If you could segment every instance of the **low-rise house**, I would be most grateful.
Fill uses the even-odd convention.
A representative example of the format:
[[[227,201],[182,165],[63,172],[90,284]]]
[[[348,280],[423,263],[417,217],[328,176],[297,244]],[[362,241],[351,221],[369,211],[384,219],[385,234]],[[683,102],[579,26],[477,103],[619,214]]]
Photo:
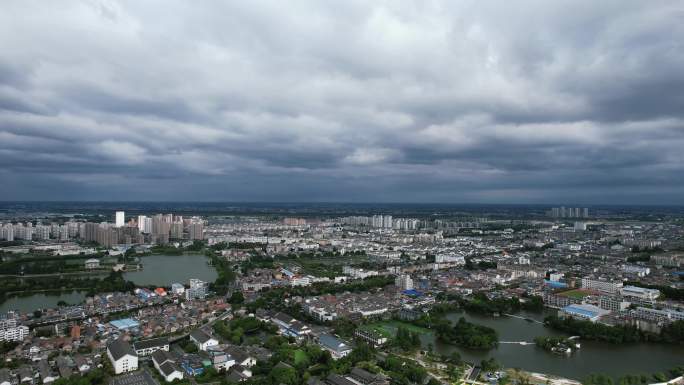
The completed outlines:
[[[223,371],[227,372],[229,368],[235,365],[236,363],[235,359],[229,354],[222,351],[218,351],[214,353],[216,354],[212,354],[212,364],[214,368],[218,371]]]
[[[290,336],[296,338],[302,338],[310,334],[311,330],[308,325],[303,323],[284,313],[278,313],[272,317],[271,320],[279,329],[281,333],[286,336]]]
[[[98,259],[92,258],[91,259],[87,259],[85,262],[85,268],[88,269],[98,269],[100,266],[100,262]]]
[[[21,366],[18,370],[19,378],[20,383],[33,383],[34,378],[34,374],[32,368],[27,365],[23,365],[25,366]]]
[[[56,374],[54,372],[46,360],[42,360],[38,365],[38,369],[42,383],[43,384],[49,384],[53,382],[60,377]]]
[[[0,370],[0,385],[12,385],[16,383],[16,376],[13,375],[9,369],[5,368],[1,369]]]
[[[245,381],[250,377],[248,377],[242,374],[242,372],[236,369],[234,369],[230,371],[226,377],[226,380],[230,383],[237,383]]]
[[[196,376],[200,375],[204,373],[205,367],[200,357],[196,355],[189,355],[182,358],[180,366],[189,376]]]
[[[76,355],[74,358],[74,362],[76,367],[81,374],[87,373],[91,368],[89,363],[88,362],[84,357],[80,355]]]
[[[389,385],[389,378],[381,374],[374,374],[361,368],[353,367],[348,377],[361,384],[366,385]]]
[[[377,332],[373,330],[367,329],[357,329],[355,332],[355,337],[360,340],[375,348],[377,348],[387,343],[388,342],[388,338]]]
[[[252,355],[245,350],[236,346],[229,346],[225,348],[224,347],[223,351],[230,355],[235,361],[235,364],[244,367],[250,367],[256,364],[257,358]]]
[[[177,361],[176,357],[173,353],[162,350],[158,350],[151,355],[152,362],[155,368],[159,370],[159,368],[163,363],[168,362],[175,362]]]
[[[209,347],[218,345],[219,341],[208,334],[204,331],[200,329],[196,329],[190,333],[190,338],[197,346],[199,350],[203,351],[207,351]]]
[[[160,374],[166,382],[172,382],[175,380],[183,380],[183,373],[180,367],[175,363],[170,362],[166,362],[160,366],[158,370]]]
[[[357,385],[355,382],[340,375],[336,374],[330,374],[325,378],[325,383],[329,385]]]
[[[70,378],[73,373],[72,367],[73,363],[70,358],[64,356],[60,356],[56,358],[56,363],[59,373],[60,378]]]
[[[177,365],[175,356],[171,353],[167,351],[161,349],[156,351],[152,355],[152,359],[154,367],[159,371],[160,375],[164,378],[166,382],[171,382],[177,379],[183,379],[183,373],[180,367]]]

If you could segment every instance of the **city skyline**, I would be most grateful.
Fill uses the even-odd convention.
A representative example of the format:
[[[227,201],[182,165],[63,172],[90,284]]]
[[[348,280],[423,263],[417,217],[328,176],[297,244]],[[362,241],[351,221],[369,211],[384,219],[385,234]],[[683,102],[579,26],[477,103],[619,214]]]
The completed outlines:
[[[684,72],[682,2],[670,1],[653,4],[633,1],[485,3],[481,2],[379,3],[280,3],[238,4],[166,2],[66,2],[8,1],[0,14],[0,173],[0,201],[391,202],[394,203],[599,205],[604,204],[684,204]]]

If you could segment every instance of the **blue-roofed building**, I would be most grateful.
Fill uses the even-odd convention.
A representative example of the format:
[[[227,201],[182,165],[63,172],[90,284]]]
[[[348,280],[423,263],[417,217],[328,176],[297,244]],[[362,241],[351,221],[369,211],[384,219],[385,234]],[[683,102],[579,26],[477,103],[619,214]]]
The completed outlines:
[[[180,366],[189,376],[196,376],[200,375],[205,371],[205,367],[200,357],[195,355],[189,355],[182,358]]]
[[[549,286],[556,289],[565,288],[569,287],[568,286],[566,283],[558,281],[546,280],[544,280],[545,285]]]
[[[130,318],[126,318],[117,320],[110,321],[111,325],[119,330],[128,330],[135,329],[139,327],[139,323],[135,320]]]
[[[411,290],[405,290],[401,293],[408,296],[417,297],[422,295],[422,293],[414,289],[409,289]]]
[[[331,335],[327,334],[322,334],[319,339],[319,344],[323,349],[328,350],[331,354],[332,358],[337,359],[344,357],[350,353],[353,349],[347,343]]]
[[[289,280],[295,276],[295,273],[289,270],[283,268],[282,270],[281,268],[281,273],[287,276]]]
[[[610,312],[593,305],[583,304],[574,304],[565,307],[560,310],[559,315],[562,318],[569,317],[581,320],[587,320],[593,322],[597,322],[600,318],[600,317]]]

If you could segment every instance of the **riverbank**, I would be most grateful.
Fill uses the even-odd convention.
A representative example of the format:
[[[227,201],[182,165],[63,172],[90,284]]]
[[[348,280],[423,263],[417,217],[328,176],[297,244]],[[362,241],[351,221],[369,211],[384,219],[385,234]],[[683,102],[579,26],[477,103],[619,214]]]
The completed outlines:
[[[574,380],[556,376],[547,374],[532,372],[518,371],[514,369],[509,369],[505,371],[509,377],[514,379],[519,378],[524,378],[529,384],[534,385],[582,385],[581,382]]]

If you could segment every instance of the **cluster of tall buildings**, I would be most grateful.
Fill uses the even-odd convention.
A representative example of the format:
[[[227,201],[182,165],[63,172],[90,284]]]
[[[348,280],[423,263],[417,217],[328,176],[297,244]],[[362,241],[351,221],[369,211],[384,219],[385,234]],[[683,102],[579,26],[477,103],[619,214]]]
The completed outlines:
[[[394,218],[390,215],[375,215],[371,217],[365,216],[353,216],[340,218],[343,224],[355,226],[367,226],[375,228],[381,228],[403,230],[415,230],[421,228],[421,221],[417,219],[403,218]]]
[[[94,242],[105,247],[111,247],[118,244],[150,243],[155,244],[166,244],[173,240],[204,240],[204,221],[197,217],[185,218],[171,214],[158,214],[151,217],[141,215],[126,222],[124,211],[117,211],[114,216],[114,223],[104,222],[98,223],[69,221],[62,224],[53,223],[46,226],[39,222],[34,226],[33,222],[21,223],[0,223],[0,240],[12,241],[17,240],[38,241],[53,240],[66,241],[78,238],[87,242]]]
[[[589,218],[589,209],[585,207],[586,208],[582,208],[576,207],[575,208],[562,206],[560,207],[553,207],[548,213],[549,216],[553,218]]]
[[[395,286],[397,286],[401,291],[412,290],[414,287],[414,283],[410,275],[406,274],[399,274],[395,279]]]
[[[54,239],[66,241],[77,236],[79,232],[79,222],[70,221],[63,224],[43,224],[39,222],[34,226],[32,222],[14,224],[10,223],[0,224],[0,240],[10,241],[19,240],[45,240]]]
[[[487,222],[487,218],[474,218],[468,217],[467,220],[461,221],[427,220],[421,220],[413,218],[394,218],[390,215],[375,215],[373,216],[351,216],[339,218],[338,221],[346,225],[355,226],[361,226],[399,230],[439,229],[475,228],[480,227],[481,223]]]
[[[157,214],[150,217],[144,215],[140,215],[130,220],[127,226],[137,228],[139,233],[150,239],[151,243],[162,244],[168,243],[170,239],[179,240],[200,240],[204,239],[204,221],[197,217],[184,218],[183,216],[168,214]],[[116,217],[118,228],[119,216],[124,217],[124,212],[117,212]],[[125,222],[122,217],[121,222]]]
[[[284,219],[283,217],[283,223],[284,225],[293,226],[300,226],[311,225],[316,226],[321,224],[322,220],[319,218],[310,218],[312,217],[306,218],[285,217]]]
[[[189,279],[189,288],[185,291],[185,295],[187,300],[199,299],[203,299],[206,297],[208,288],[208,283],[198,279]]]
[[[145,238],[138,232],[137,228],[126,226],[118,227],[114,224],[106,222],[99,223],[85,222],[83,228],[83,232],[79,233],[79,238],[87,242],[94,242],[100,245],[108,248],[118,244],[124,244],[145,243]]]
[[[26,326],[18,324],[16,319],[13,314],[11,315],[2,315],[0,318],[0,342],[7,341],[23,341],[29,334],[29,328]]]

